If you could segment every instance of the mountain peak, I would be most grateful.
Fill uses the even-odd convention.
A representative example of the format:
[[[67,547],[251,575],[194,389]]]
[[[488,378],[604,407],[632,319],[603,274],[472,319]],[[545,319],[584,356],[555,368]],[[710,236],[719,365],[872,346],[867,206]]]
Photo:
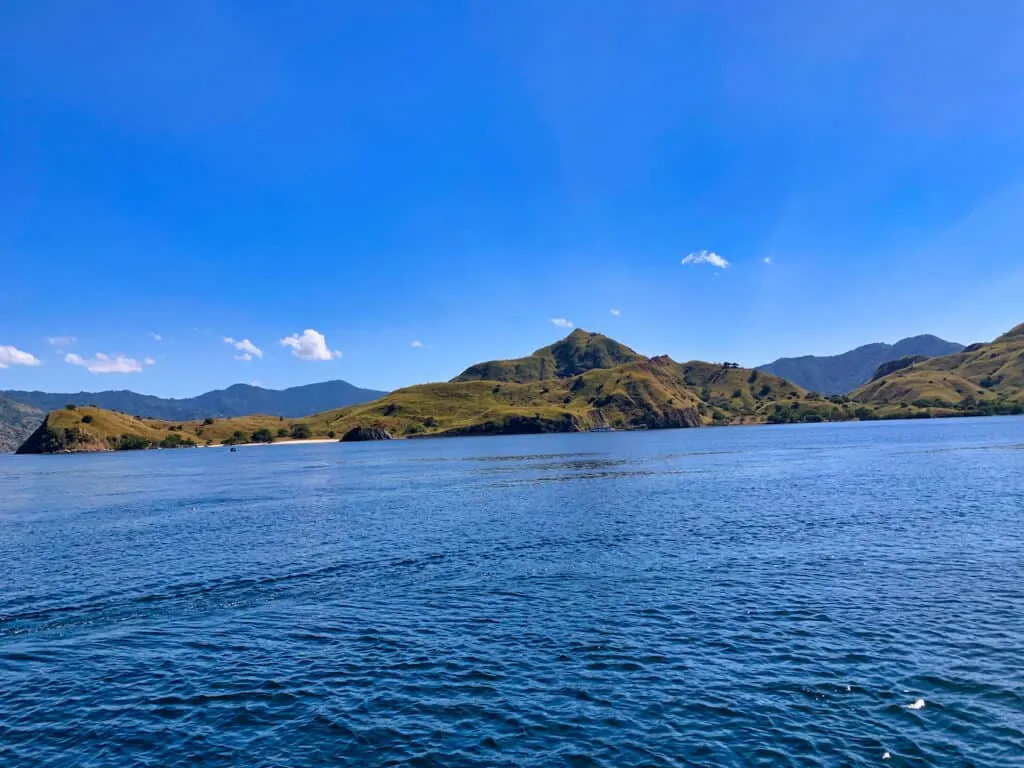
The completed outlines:
[[[863,345],[842,354],[830,356],[806,356],[798,358],[782,358],[757,369],[783,377],[809,390],[830,394],[840,394],[849,392],[869,381],[880,366],[890,362],[912,356],[934,357],[952,354],[963,349],[962,345],[944,340],[931,334],[923,334],[901,339],[893,344],[879,342]]]
[[[576,328],[567,335],[564,339],[577,338],[586,338],[599,336],[603,336],[603,334],[587,331],[581,328]]]
[[[1003,341],[1018,338],[1024,338],[1024,323],[1021,323],[997,338],[996,341]]]
[[[564,338],[550,345],[537,350],[527,357],[515,359],[490,361],[472,366],[453,381],[467,381],[478,380],[523,382],[572,377],[596,369],[605,369],[646,359],[634,350],[600,333],[589,332],[583,329],[575,329]]]

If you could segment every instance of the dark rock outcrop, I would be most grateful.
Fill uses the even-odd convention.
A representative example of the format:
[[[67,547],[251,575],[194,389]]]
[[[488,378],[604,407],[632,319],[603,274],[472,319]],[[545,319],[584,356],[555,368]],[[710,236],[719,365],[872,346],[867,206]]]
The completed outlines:
[[[652,429],[667,429],[700,427],[703,423],[699,412],[696,408],[680,408],[665,411],[660,413],[648,413],[639,418],[634,420],[632,426],[642,426]]]
[[[389,440],[393,439],[391,434],[382,428],[357,426],[344,434],[341,439],[341,442],[357,442],[368,441]]]
[[[885,362],[877,367],[870,381],[875,381],[885,376],[895,372],[909,367],[919,362],[930,359],[929,357],[922,355],[910,355],[894,360]]]
[[[446,436],[503,435],[537,434],[577,432],[582,430],[577,418],[569,414],[563,414],[553,417],[538,415],[532,416],[515,414],[500,417],[448,430],[441,435]]]
[[[18,447],[16,454],[47,454],[81,452],[108,451],[111,447],[77,427],[65,428],[51,428],[48,416],[39,427]]]

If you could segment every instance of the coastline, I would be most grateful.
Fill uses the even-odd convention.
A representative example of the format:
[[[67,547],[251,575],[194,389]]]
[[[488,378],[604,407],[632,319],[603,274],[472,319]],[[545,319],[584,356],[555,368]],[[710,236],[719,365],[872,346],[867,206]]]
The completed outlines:
[[[214,448],[266,446],[294,445],[305,444],[332,443],[341,442],[336,438],[311,438],[307,439],[282,439],[271,442],[254,442],[238,443],[233,446],[222,444],[210,446],[198,446],[201,447],[209,447]]]

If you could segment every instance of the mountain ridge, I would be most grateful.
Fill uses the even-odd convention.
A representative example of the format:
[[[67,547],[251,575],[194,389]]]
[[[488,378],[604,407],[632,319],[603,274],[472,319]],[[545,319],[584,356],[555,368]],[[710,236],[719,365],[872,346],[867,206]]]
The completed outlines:
[[[904,338],[892,344],[877,342],[860,346],[846,352],[829,356],[817,356],[811,355],[781,358],[755,368],[781,376],[809,390],[828,394],[848,394],[870,380],[879,366],[905,357],[916,356],[934,357],[958,352],[964,348],[962,344],[947,341],[931,334],[924,334]]]
[[[778,377],[729,363],[677,362],[666,356],[648,358],[603,335],[578,331],[523,358],[477,364],[456,380],[403,388],[371,402],[314,414],[297,423],[265,415],[176,423],[136,418],[94,408],[65,408],[49,413],[46,421],[20,449],[20,453],[95,451],[235,442],[265,442],[293,436],[339,438],[354,429],[399,437],[412,437],[583,431],[594,428],[646,429],[771,422],[814,421],[854,418],[853,405],[808,397],[807,391]]]
[[[851,393],[851,397],[862,403],[882,406],[894,403],[907,403],[968,413],[986,413],[1019,412],[1016,407],[1024,404],[1024,323],[988,342],[973,344],[953,354],[925,359],[889,372],[867,383]]]
[[[22,453],[98,451],[224,443],[271,442],[277,439],[340,438],[352,430],[385,436],[413,438],[418,437],[586,431],[592,429],[652,429],[716,425],[809,422],[966,416],[1024,412],[1024,326],[992,342],[974,345],[952,355],[915,362],[909,359],[881,371],[882,376],[853,395],[824,396],[769,373],[728,363],[677,362],[665,355],[647,358],[602,335],[579,331],[526,357],[471,365],[472,378],[406,387],[371,402],[320,412],[297,420],[265,415],[206,419],[181,423],[141,418],[95,408],[65,408],[51,412],[18,451]]]
[[[44,420],[46,412],[4,397],[0,396],[0,453],[11,452],[20,446],[37,428]]]
[[[0,392],[0,396],[45,411],[54,411],[69,403],[79,406],[96,405],[104,409],[119,411],[132,415],[180,421],[257,414],[294,418],[379,398],[387,392],[360,388],[342,380],[332,380],[277,390],[239,383],[219,390],[212,390],[190,398],[165,398],[137,393],[131,390],[107,390],[98,392],[52,393],[37,391],[8,390]]]

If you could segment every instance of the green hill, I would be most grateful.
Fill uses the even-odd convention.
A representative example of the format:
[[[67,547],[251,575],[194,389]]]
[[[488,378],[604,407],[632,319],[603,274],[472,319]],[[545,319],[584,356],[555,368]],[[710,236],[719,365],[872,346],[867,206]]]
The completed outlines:
[[[869,405],[882,406],[898,403],[946,409],[969,414],[1019,412],[1024,402],[1024,323],[989,343],[972,345],[955,354],[923,360],[884,375],[860,388],[850,395],[853,399]]]
[[[835,356],[807,356],[791,358],[781,358],[757,369],[783,377],[808,389],[826,394],[845,394],[868,382],[881,365],[910,356],[930,357],[951,354],[963,349],[962,345],[944,340],[932,335],[922,335],[903,339],[894,344],[880,343],[868,344]]]
[[[882,366],[875,379],[849,396],[814,393],[772,374],[727,363],[677,362],[666,356],[647,358],[608,337],[579,330],[527,357],[477,364],[451,382],[420,385],[398,390],[376,400],[296,418],[262,415],[179,421],[146,418],[94,407],[72,407],[53,410],[18,450],[23,453],[98,451],[322,438],[339,439],[352,429],[381,430],[395,437],[413,437],[582,431],[595,428],[635,429],[969,415],[1024,412],[1024,324],[988,344],[977,344],[949,356],[925,359],[910,357]]]
[[[355,427],[381,429],[396,437],[442,436],[580,431],[600,427],[621,429],[660,428],[874,418],[882,412],[841,398],[824,399],[773,375],[728,364],[695,361],[679,363],[665,356],[648,358],[602,335],[575,330],[570,336],[525,358],[480,364],[451,382],[421,385],[398,390],[372,402],[322,412],[298,420],[264,415],[179,422],[141,418],[92,407],[54,410],[20,450],[25,453],[112,450],[311,438],[339,438]]]
[[[775,377],[746,370],[699,362],[681,364],[664,357],[640,360],[611,368],[594,368],[578,375],[523,382],[500,380],[476,380],[423,385],[394,392],[378,401],[337,411],[330,416],[336,432],[353,424],[383,428],[396,435],[440,434],[445,435],[565,431],[578,431],[600,426],[626,429],[695,426],[716,423],[751,423],[766,420],[771,406],[778,402],[802,402],[803,390]]]
[[[169,448],[254,442],[268,442],[273,440],[315,437],[308,420],[286,420],[281,417],[262,415],[178,422],[145,418],[89,406],[58,409],[50,412],[42,423],[18,449],[19,453],[93,452],[145,448]],[[253,434],[266,431],[253,440]],[[318,436],[327,437],[327,430]]]

